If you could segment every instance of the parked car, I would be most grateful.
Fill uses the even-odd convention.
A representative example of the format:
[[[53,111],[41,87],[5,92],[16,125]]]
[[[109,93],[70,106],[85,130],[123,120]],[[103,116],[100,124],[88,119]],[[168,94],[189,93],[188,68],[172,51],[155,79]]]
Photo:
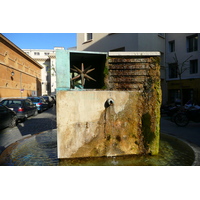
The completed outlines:
[[[49,106],[47,101],[42,97],[28,97],[28,99],[30,99],[33,103],[34,104],[35,104],[37,108],[39,113],[43,112],[44,110],[48,109]]]
[[[53,107],[54,102],[52,98],[49,96],[41,96],[48,102],[49,108],[52,107]]]
[[[17,118],[17,114],[13,111],[7,107],[1,104],[0,105],[0,129],[2,129],[8,127],[12,127],[16,126]]]
[[[5,99],[0,102],[5,106],[6,106],[12,110],[16,112],[18,121],[19,120],[24,121],[30,116],[39,114],[38,113],[38,111],[36,105],[32,103],[33,102],[29,99],[22,99],[15,98],[11,99]]]

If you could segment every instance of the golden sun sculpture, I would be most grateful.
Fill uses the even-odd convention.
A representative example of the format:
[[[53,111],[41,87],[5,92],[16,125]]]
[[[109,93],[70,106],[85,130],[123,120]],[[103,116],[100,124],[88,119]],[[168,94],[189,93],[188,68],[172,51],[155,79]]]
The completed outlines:
[[[95,70],[95,68],[91,69],[90,70],[91,66],[90,66],[85,69],[84,70],[84,65],[82,62],[81,67],[81,69],[80,69],[73,65],[74,68],[71,68],[71,70],[77,73],[78,73],[78,75],[72,78],[71,77],[71,81],[80,79],[81,80],[81,84],[84,88],[85,83],[85,79],[89,81],[90,80],[96,81],[96,80],[88,75],[88,73],[93,72],[91,71]]]

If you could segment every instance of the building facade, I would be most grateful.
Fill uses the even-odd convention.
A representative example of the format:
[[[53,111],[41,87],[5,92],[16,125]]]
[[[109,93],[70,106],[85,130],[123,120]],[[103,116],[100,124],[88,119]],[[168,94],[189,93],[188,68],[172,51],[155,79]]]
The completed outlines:
[[[80,51],[98,51],[102,52],[117,51],[159,51],[161,54],[161,80],[162,94],[163,104],[167,103],[167,88],[165,76],[165,34],[163,33],[77,33],[77,50]]]
[[[55,55],[56,49],[65,49],[62,47],[56,47],[52,50],[48,49],[23,49],[24,52],[30,56],[39,63],[43,66],[42,73],[41,72],[42,78],[42,95],[48,94],[46,95],[52,95],[56,94],[56,53]]]
[[[41,71],[43,67],[13,43],[0,33],[0,100],[5,98],[14,97],[20,97],[37,96],[41,95]]]
[[[162,103],[167,104],[179,102],[184,104],[191,100],[195,104],[200,104],[200,75],[199,62],[200,56],[199,45],[200,47],[199,34],[197,33],[129,33],[77,33],[77,49],[85,51],[161,51],[161,76],[162,98]]]
[[[168,103],[180,102],[182,98],[182,105],[190,101],[195,104],[200,105],[200,74],[199,65],[200,53],[199,49],[200,45],[199,37],[200,35],[196,33],[170,33],[166,35],[166,77],[168,92]]]

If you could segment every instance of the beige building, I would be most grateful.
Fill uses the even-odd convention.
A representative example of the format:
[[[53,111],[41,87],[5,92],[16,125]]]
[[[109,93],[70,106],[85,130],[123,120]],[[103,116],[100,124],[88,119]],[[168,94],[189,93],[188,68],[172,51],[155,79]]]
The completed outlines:
[[[56,94],[56,55],[55,53],[56,49],[64,49],[64,47],[56,47],[52,50],[53,49],[23,49],[24,52],[30,56],[39,63],[43,66],[42,73],[41,71],[42,79],[42,95],[49,94],[47,95],[52,95]]]
[[[164,104],[167,103],[167,90],[165,78],[165,56],[164,58],[165,52],[165,34],[163,33],[77,33],[77,50],[80,51],[95,51],[99,52],[120,51],[159,51],[161,54],[161,83],[163,94],[162,92],[163,102]]]
[[[104,52],[113,51],[159,51],[164,54],[165,48],[165,34],[157,33],[77,33],[77,50],[80,51],[106,51]]]
[[[43,67],[37,62],[18,47],[4,36],[0,33],[0,100],[5,98],[14,97],[23,97],[25,98],[29,96],[40,96],[41,94],[41,71]]]
[[[200,52],[199,48],[200,44],[199,38],[200,34],[198,33],[129,33],[77,33],[77,50],[90,51],[106,51],[104,52],[113,51],[157,51],[161,52],[161,75],[162,97],[163,104],[169,104],[181,99],[181,92],[182,94],[182,103],[184,104],[191,100],[196,104],[200,105],[200,71],[199,67],[200,57],[199,58]]]

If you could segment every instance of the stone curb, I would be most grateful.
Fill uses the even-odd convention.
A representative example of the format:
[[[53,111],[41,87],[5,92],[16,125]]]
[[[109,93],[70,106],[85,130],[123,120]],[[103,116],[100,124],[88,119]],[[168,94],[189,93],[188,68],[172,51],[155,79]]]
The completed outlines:
[[[192,166],[200,166],[200,147],[194,144],[180,138],[169,133],[160,131],[163,133],[161,134],[165,134],[175,138],[177,138],[181,141],[187,144],[194,152],[195,158],[193,163]]]

